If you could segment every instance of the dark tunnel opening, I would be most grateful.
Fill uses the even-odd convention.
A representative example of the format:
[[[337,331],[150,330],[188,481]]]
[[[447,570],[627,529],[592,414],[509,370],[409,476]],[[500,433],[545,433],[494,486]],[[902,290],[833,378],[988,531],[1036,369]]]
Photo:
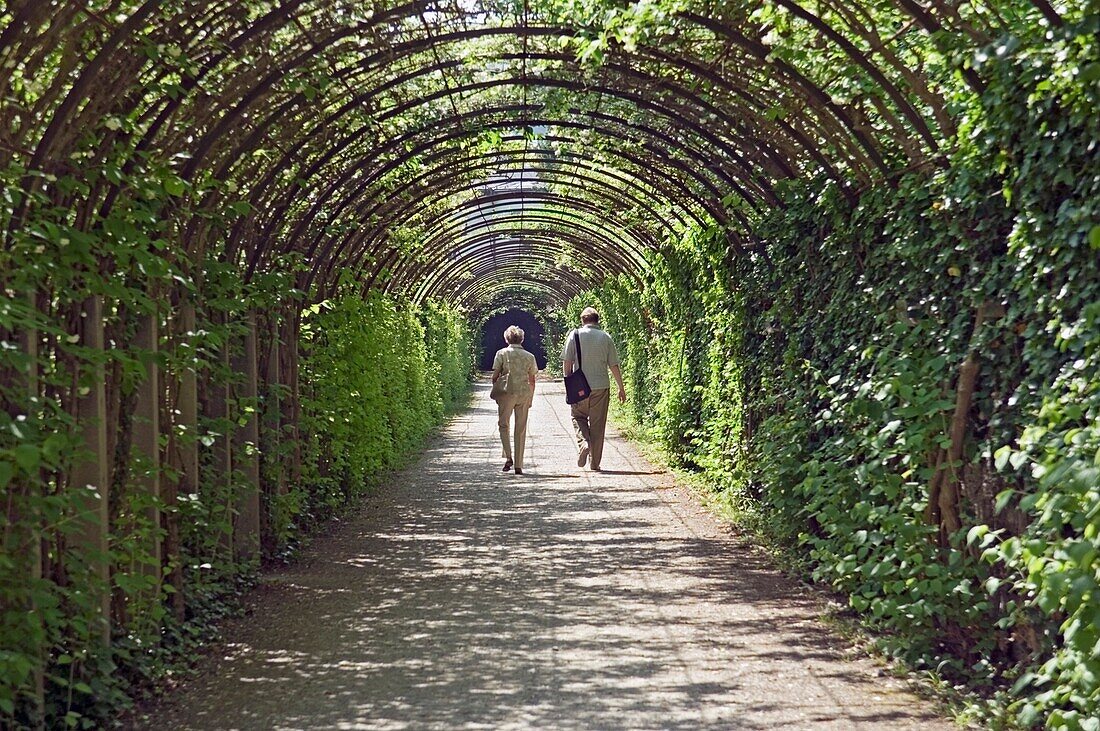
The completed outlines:
[[[540,370],[546,367],[547,359],[544,343],[544,328],[540,321],[531,313],[517,308],[513,308],[489,318],[483,327],[479,368],[483,370],[491,370],[495,353],[505,345],[503,337],[505,330],[512,325],[516,325],[525,332],[523,347],[533,354]]]

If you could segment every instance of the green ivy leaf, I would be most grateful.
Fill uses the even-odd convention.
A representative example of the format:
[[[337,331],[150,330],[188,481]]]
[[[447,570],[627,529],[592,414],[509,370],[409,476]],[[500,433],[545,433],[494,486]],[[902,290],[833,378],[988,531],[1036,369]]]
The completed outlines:
[[[1090,230],[1088,236],[1089,245],[1091,249],[1096,250],[1100,249],[1100,225],[1095,225]],[[1100,68],[1100,63],[1096,65]]]
[[[183,195],[186,189],[186,183],[181,178],[174,176],[166,178],[163,182],[165,192],[174,197],[179,197]]]
[[[967,545],[972,545],[984,536],[989,532],[989,526],[985,525],[978,525],[973,527],[968,531],[966,539]]]
[[[22,444],[16,446],[12,451],[13,458],[20,468],[26,473],[31,474],[35,472],[40,465],[41,459],[41,453],[38,447],[32,444]]]

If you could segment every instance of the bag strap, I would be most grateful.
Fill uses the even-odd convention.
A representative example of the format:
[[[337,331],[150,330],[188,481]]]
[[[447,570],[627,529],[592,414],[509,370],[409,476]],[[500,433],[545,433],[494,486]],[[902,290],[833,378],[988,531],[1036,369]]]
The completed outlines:
[[[579,330],[575,329],[573,335],[574,340],[577,363],[577,369],[580,370],[582,366],[581,357],[581,350],[579,338]]]

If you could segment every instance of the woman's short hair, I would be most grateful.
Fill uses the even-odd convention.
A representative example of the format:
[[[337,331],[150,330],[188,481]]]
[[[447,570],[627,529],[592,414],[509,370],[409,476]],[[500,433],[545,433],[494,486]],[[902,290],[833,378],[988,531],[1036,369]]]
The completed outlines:
[[[580,318],[582,323],[587,324],[596,324],[601,320],[598,311],[592,307],[587,307],[582,312]]]
[[[507,328],[504,333],[504,338],[507,343],[512,344],[521,344],[524,340],[525,334],[523,330],[517,326],[513,325]]]

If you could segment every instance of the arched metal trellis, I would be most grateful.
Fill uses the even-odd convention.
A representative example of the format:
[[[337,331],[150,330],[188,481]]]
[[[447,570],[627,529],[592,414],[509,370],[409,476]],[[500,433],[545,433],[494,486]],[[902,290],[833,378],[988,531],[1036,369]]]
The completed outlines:
[[[644,277],[648,255],[693,229],[717,228],[731,256],[753,254],[762,216],[784,205],[783,189],[794,179],[834,186],[853,203],[860,190],[918,166],[944,165],[955,135],[948,98],[984,88],[981,71],[958,60],[1032,16],[1050,27],[1062,24],[1061,6],[1045,0],[935,3],[783,0],[671,4],[650,18],[626,3],[606,2],[599,21],[568,4],[457,0],[365,4],[358,0],[10,1],[0,13],[0,166],[5,175],[3,279],[9,312],[24,313],[30,329],[0,323],[5,349],[21,354],[4,373],[8,413],[49,401],[70,420],[82,456],[56,485],[90,485],[79,543],[106,578],[110,496],[105,464],[132,439],[136,462],[153,465],[146,479],[153,514],[180,495],[200,492],[200,448],[219,474],[243,474],[250,489],[229,509],[242,516],[226,550],[253,555],[260,549],[260,458],[261,426],[276,440],[262,444],[277,484],[295,478],[299,416],[298,339],[302,313],[349,284],[390,292],[416,304],[436,300],[477,313],[498,306],[513,291],[556,307],[610,276]],[[194,439],[200,415],[245,423],[241,440],[215,435],[206,447]],[[217,352],[218,366],[241,377],[228,387],[193,366],[199,350]],[[145,375],[133,392],[104,385],[118,362]],[[206,342],[204,324],[234,325],[231,343]],[[270,405],[265,426],[254,411],[231,412],[231,404],[262,399]],[[132,434],[112,427],[128,407],[145,427]],[[172,519],[153,553],[172,555]],[[49,381],[50,369],[76,364],[67,383]],[[156,475],[163,459],[177,478],[162,487]],[[170,582],[180,583],[179,568],[166,558]],[[250,304],[230,318],[233,297]],[[165,352],[187,354],[168,367]],[[48,270],[46,254],[67,265]],[[42,575],[40,555],[29,571]]]

